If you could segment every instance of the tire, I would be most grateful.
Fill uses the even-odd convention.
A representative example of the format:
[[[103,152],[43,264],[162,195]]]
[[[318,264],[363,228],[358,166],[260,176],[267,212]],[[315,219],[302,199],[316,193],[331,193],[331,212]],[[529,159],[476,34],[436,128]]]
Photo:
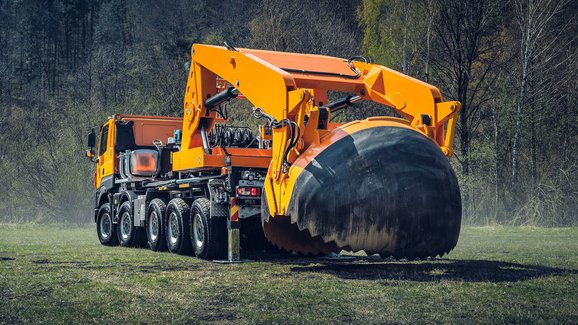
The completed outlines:
[[[191,242],[195,255],[200,258],[209,260],[223,258],[226,254],[227,239],[226,226],[226,218],[218,217],[210,218],[210,201],[205,198],[199,198],[194,201],[191,210],[191,221],[190,226]]]
[[[116,229],[116,225],[113,224],[112,219],[110,204],[109,203],[105,203],[100,206],[99,210],[96,224],[97,228],[97,233],[99,240],[102,245],[110,246],[114,246],[118,244],[118,241]]]
[[[168,203],[165,215],[165,222],[164,226],[167,249],[172,253],[186,255],[190,255],[192,251],[189,232],[190,232],[189,217],[190,207],[182,198],[174,198]]]
[[[154,251],[165,251],[167,248],[167,244],[165,234],[165,225],[164,227],[166,208],[166,203],[162,200],[157,198],[152,200],[149,204],[147,211],[146,220],[146,228],[147,242],[150,249]]]
[[[121,246],[126,247],[138,247],[142,246],[143,242],[143,235],[142,228],[138,228],[134,226],[134,216],[132,211],[132,207],[131,202],[127,201],[122,203],[119,209],[119,220],[117,226],[117,237],[119,242]]]

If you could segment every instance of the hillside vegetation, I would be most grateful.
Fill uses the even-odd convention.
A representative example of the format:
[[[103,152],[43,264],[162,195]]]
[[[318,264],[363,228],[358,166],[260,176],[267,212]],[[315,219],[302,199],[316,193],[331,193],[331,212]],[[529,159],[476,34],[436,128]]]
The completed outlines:
[[[99,125],[114,113],[180,115],[190,47],[194,43],[222,44],[224,40],[237,47],[324,54],[348,58],[355,55],[369,56],[376,62],[438,86],[448,100],[460,100],[463,107],[456,135],[456,154],[452,162],[461,182],[465,223],[560,226],[577,224],[578,198],[578,106],[577,5],[569,0],[478,0],[365,0],[325,1],[225,0],[128,1],[120,0],[36,0],[18,1],[0,0],[0,188],[0,222],[50,222],[82,224],[89,222],[93,203],[92,165],[83,155],[88,129]],[[363,103],[343,114],[342,121],[389,113],[386,108]],[[247,112],[240,107],[231,113],[232,123],[250,124]]]

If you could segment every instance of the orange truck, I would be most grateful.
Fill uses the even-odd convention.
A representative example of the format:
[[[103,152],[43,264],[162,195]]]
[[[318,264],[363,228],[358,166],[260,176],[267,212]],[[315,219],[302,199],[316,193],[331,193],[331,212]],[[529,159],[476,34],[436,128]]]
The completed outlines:
[[[415,258],[443,255],[456,246],[461,224],[461,201],[458,183],[449,161],[460,102],[445,101],[436,87],[358,57],[344,59],[326,56],[234,48],[195,44],[192,49],[182,117],[114,115],[100,127],[100,132],[90,131],[87,154],[96,164],[94,177],[96,190],[94,215],[99,241],[105,245],[139,246],[147,244],[152,250],[195,255],[200,258],[239,260],[241,250],[259,250],[274,248],[302,254],[315,255],[361,250],[384,257]],[[401,117],[376,116],[346,123],[333,123],[332,118],[352,105],[362,106],[367,100],[394,109]],[[259,132],[228,125],[226,103],[234,100],[247,100],[252,104],[253,116],[259,123]],[[330,92],[343,93],[343,97],[330,101]]]

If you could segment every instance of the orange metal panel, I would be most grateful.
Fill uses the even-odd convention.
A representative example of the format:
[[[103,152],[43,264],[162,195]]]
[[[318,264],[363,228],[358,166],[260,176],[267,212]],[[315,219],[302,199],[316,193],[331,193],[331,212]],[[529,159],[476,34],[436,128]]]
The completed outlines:
[[[202,147],[197,147],[181,152],[173,153],[173,170],[178,171],[191,171],[200,169],[225,167],[225,152],[220,148],[213,148],[211,154],[205,153]],[[262,168],[268,168],[271,160],[271,150],[267,149],[245,148],[226,148],[227,152],[230,156],[231,160],[231,165],[235,167]]]

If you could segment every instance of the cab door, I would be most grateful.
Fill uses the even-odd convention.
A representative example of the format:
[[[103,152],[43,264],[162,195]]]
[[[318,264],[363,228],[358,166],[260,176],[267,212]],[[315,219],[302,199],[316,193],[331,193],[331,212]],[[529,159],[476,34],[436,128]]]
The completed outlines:
[[[114,120],[111,119],[101,127],[98,148],[98,156],[95,173],[95,182],[96,188],[105,187],[108,189],[112,188],[114,184],[114,147],[113,143],[114,135]]]

